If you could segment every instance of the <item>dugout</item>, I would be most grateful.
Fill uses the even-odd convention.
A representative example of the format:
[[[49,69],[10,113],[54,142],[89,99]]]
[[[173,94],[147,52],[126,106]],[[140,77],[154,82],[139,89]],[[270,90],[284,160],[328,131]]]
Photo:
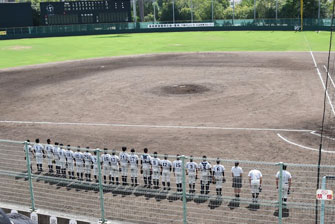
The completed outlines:
[[[31,26],[33,25],[32,12],[31,3],[1,3],[0,6],[0,28],[21,27]]]

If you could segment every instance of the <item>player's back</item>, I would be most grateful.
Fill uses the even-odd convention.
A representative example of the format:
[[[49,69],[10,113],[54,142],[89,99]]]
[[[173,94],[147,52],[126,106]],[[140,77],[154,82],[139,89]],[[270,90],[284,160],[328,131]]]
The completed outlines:
[[[106,153],[104,153],[101,157],[101,161],[104,163],[102,164],[106,166],[109,165],[110,161],[110,155]]]
[[[215,175],[220,176],[222,175],[225,169],[223,165],[219,164],[218,164],[214,166],[213,165],[213,170],[215,174]]]
[[[119,161],[120,161],[118,156],[114,155],[113,154],[110,158],[111,165],[115,167],[119,165]]]
[[[66,157],[68,161],[69,162],[73,161],[73,152],[71,150],[67,150],[65,154]]]
[[[122,152],[119,154],[119,158],[122,165],[126,165],[129,161],[129,157],[128,153],[124,152]]]
[[[138,165],[138,156],[135,154],[129,156],[129,160],[131,167],[137,167]]]
[[[176,173],[178,173],[182,172],[182,161],[180,160],[175,160],[173,163],[173,168],[174,168]]]
[[[164,172],[170,172],[170,170],[172,166],[172,165],[171,161],[167,160],[162,160],[161,163],[162,167]]]
[[[83,156],[81,152],[75,152],[74,155],[74,157],[77,163],[82,163],[83,161]]]
[[[45,151],[46,151],[48,157],[51,157],[53,154],[54,149],[53,145],[49,144],[48,143],[45,147]]]
[[[143,164],[143,168],[150,168],[151,164],[151,158],[148,154],[144,154],[141,156],[142,164]]]
[[[85,151],[84,156],[85,163],[87,163],[91,162],[91,157],[92,157],[91,153],[87,152],[86,153]]]
[[[160,168],[161,162],[159,158],[153,158],[151,162],[153,169],[158,170]]]
[[[197,163],[193,162],[187,162],[186,166],[186,170],[187,168],[188,172],[192,173],[195,173],[198,167]]]
[[[43,145],[38,143],[39,144],[34,144],[33,149],[35,150],[36,156],[41,156],[43,153],[43,149],[44,149]]]

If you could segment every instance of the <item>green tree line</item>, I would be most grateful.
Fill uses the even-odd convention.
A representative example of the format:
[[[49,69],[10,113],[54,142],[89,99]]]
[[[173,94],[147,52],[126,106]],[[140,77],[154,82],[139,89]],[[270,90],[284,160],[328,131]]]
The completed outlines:
[[[300,18],[300,0],[272,0],[243,0],[239,2],[235,1],[235,6],[233,11],[232,3],[228,0],[201,0],[175,0],[174,5],[175,21],[191,21],[192,16],[194,21],[203,21],[212,19],[212,4],[213,6],[213,15],[214,19],[232,19],[234,14],[234,19],[253,19],[255,14],[256,19],[263,19],[276,18],[276,4],[277,6],[277,18]],[[156,21],[173,21],[173,0],[146,0],[144,3],[144,21],[154,21],[155,16]],[[318,18],[319,0],[304,0],[303,6],[304,18]],[[320,18],[331,18],[331,2],[327,0],[320,0]],[[137,6],[137,15],[140,9]],[[154,7],[156,12],[154,16]],[[139,16],[137,21],[140,21]]]

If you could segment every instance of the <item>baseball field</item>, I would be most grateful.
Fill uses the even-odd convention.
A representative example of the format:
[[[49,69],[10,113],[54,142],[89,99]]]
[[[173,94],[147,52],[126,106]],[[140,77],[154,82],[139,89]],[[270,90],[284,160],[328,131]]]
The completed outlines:
[[[329,32],[190,32],[64,37],[0,41],[0,139],[22,140],[40,138],[44,143],[47,138],[67,144],[120,150],[122,146],[134,147],[139,153],[145,147],[160,154],[180,154],[225,159],[276,163],[281,161],[294,164],[318,164],[319,130],[321,125],[329,43]],[[153,213],[148,212],[150,220],[136,219],[142,215],[133,208],[128,208],[126,202],[130,198],[138,203],[139,207],[149,210],[153,204],[158,213],[169,208],[171,202],[146,204],[138,198],[110,196],[106,203],[125,211],[133,212],[132,222],[155,223]],[[299,184],[292,187],[298,202],[311,203],[315,200],[314,191],[314,176],[307,182],[301,169],[297,173],[291,172]],[[245,217],[238,223],[263,223],[270,212],[265,209],[258,214],[248,210],[230,213],[226,205],[222,210],[230,222],[237,223],[230,215]],[[274,177],[277,168],[263,165],[266,179],[265,194],[268,200],[275,200]],[[203,216],[198,216],[197,212],[206,210],[203,205],[197,205],[190,211],[195,213],[191,223],[223,223]],[[306,215],[300,210],[286,223],[313,223],[313,219],[303,219]],[[24,170],[24,165],[10,164],[0,159],[0,169]],[[11,149],[18,158],[22,150],[22,146]],[[112,210],[109,217],[127,220],[126,215],[115,216]],[[227,186],[226,195],[233,195],[231,187]],[[60,189],[63,195],[72,194],[64,189]],[[232,162],[226,165],[229,174]],[[246,188],[243,196],[248,197],[249,192]],[[249,169],[256,168],[249,164],[244,165]],[[36,184],[43,191],[43,183]],[[276,222],[272,215],[268,221]],[[52,185],[49,190],[58,192]],[[207,215],[216,215],[212,210]],[[15,185],[15,180],[7,183]],[[46,202],[40,199],[44,207]],[[332,114],[328,107],[327,114]]]

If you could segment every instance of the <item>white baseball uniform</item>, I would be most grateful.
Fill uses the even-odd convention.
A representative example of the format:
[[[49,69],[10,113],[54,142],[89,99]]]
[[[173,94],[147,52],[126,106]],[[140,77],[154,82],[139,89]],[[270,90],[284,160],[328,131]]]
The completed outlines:
[[[285,170],[283,170],[282,173],[282,198],[287,199],[288,195],[289,181],[292,177],[290,173],[291,172],[289,172]],[[276,175],[276,179],[277,177],[279,180],[280,175],[280,171],[278,171]]]
[[[259,193],[260,183],[260,179],[262,178],[262,174],[259,170],[253,169],[255,170],[250,170],[248,176],[250,178],[251,182],[251,193]]]
[[[159,180],[160,176],[160,170],[161,162],[159,158],[152,158],[151,162],[152,166],[153,176],[152,174],[152,179],[155,180]]]
[[[83,173],[83,162],[84,158],[82,153],[77,151],[77,152],[74,153],[74,157],[76,162],[76,172],[79,173]]]
[[[137,155],[135,154],[131,154],[129,157],[130,164],[131,176],[133,178],[137,178],[138,174],[138,159],[139,159]]]
[[[101,156],[101,160],[103,164],[103,175],[105,176],[109,176],[110,174],[110,155],[106,153],[105,153]]]
[[[91,153],[87,152],[86,152],[82,155],[84,156],[85,168],[84,170],[85,174],[89,174],[91,173],[91,169],[92,157]]]
[[[74,155],[72,151],[71,150],[67,150],[65,153],[65,154],[67,161],[68,171],[73,172],[74,170],[74,162],[73,157]]]
[[[210,172],[212,167],[210,163],[206,161],[202,161],[204,162],[200,162],[198,166],[201,173],[201,175],[200,179],[203,183],[204,184],[208,184],[210,180],[210,175],[211,177]]]
[[[33,157],[34,153],[33,155],[33,149],[31,145],[27,145],[28,150],[28,154],[30,162],[31,164],[32,162],[32,160],[34,156]],[[26,149],[24,145],[23,149],[25,153],[25,151]]]
[[[198,164],[194,162],[187,162],[186,164],[186,168],[188,172],[188,176],[189,184],[194,184],[196,181],[196,172],[198,168]]]
[[[60,163],[61,169],[66,169],[66,154],[65,156],[66,150],[61,148],[59,150]]]
[[[111,173],[110,171],[111,177],[119,177],[119,164],[120,160],[118,156],[114,155],[111,155],[110,157],[111,169]]]
[[[119,155],[120,162],[121,166],[121,175],[123,176],[127,176],[128,174],[129,157],[128,153],[125,152],[121,152]]]
[[[96,175],[94,176],[98,175],[98,157],[95,155],[92,156],[93,170],[93,175]]]
[[[225,176],[223,176],[225,169],[223,165],[219,164],[215,165],[214,165],[212,169],[216,183],[216,189],[222,188],[223,178]]]
[[[53,153],[54,149],[53,145],[49,144],[47,144],[45,145],[45,149],[47,156],[48,163],[49,167],[51,165],[53,165],[52,162],[54,158],[54,154]]]
[[[162,169],[163,169],[162,172],[162,182],[170,182],[170,178],[172,163],[168,160],[163,160],[161,161]]]
[[[33,145],[33,150],[35,151],[36,163],[37,164],[42,164],[43,162],[43,152],[44,148],[42,144],[37,143]]]
[[[143,172],[143,177],[150,177],[151,167],[151,159],[150,155],[146,154],[142,154],[144,155],[141,155],[142,166]]]
[[[54,157],[56,163],[57,164],[55,165],[60,167],[61,166],[60,161],[60,157],[59,152],[60,148],[57,146],[55,146],[53,151]]]
[[[173,163],[174,172],[176,180],[176,184],[178,184],[182,183],[182,161],[180,160],[175,160]]]

